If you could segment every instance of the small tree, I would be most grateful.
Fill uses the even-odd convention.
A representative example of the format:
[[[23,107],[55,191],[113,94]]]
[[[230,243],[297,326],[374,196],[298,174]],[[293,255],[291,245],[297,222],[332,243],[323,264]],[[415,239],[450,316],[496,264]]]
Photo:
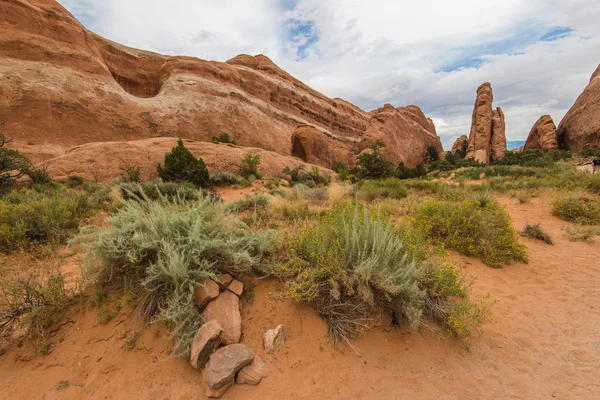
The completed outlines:
[[[367,179],[382,179],[391,176],[393,173],[393,164],[382,157],[379,151],[381,147],[379,144],[374,144],[370,147],[372,151],[369,153],[365,153],[357,157],[357,172],[359,177]]]
[[[23,155],[17,150],[4,148],[5,143],[7,142],[4,134],[0,132],[0,191],[4,190],[12,185],[16,179],[26,174],[31,167],[31,163],[29,159]]]
[[[180,138],[177,144],[170,153],[166,153],[164,159],[164,168],[159,163],[157,168],[158,174],[164,181],[179,182],[189,182],[199,186],[207,186],[209,182],[209,174],[206,166],[204,162],[201,158],[197,159],[192,154],[184,145]]]
[[[247,179],[251,176],[253,176],[259,179],[263,176],[258,172],[258,167],[260,164],[260,154],[246,153],[240,167],[240,175]]]

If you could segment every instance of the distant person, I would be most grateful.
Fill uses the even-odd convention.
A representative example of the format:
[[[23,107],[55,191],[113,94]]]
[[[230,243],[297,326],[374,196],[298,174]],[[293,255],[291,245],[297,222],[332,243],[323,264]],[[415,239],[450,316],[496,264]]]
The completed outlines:
[[[593,174],[597,174],[595,173],[600,170],[600,158],[596,157],[597,158],[594,158],[592,162],[593,168]]]

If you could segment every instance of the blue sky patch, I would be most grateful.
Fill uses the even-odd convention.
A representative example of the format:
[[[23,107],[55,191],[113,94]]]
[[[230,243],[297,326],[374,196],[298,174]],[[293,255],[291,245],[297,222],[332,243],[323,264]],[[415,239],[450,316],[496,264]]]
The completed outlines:
[[[434,72],[450,72],[462,69],[471,68],[478,68],[485,64],[485,55],[496,55],[507,54],[511,55],[523,53],[523,49],[530,45],[540,41],[552,41],[564,38],[570,35],[574,30],[568,27],[563,27],[541,28],[532,23],[532,26],[516,32],[500,40],[492,41],[478,46],[474,46],[467,48],[458,48],[453,52],[458,55],[450,60],[442,63]]]

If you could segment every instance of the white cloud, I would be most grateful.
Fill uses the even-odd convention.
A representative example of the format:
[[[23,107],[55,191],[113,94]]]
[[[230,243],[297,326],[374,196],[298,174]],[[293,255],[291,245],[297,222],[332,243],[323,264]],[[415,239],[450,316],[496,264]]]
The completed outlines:
[[[372,109],[388,102],[397,105],[417,104],[434,120],[447,148],[459,134],[468,134],[476,87],[489,80],[494,88],[495,104],[505,109],[508,140],[524,139],[535,121],[543,114],[550,113],[557,124],[582,90],[600,61],[600,3],[596,0],[506,0],[502,2],[482,2],[478,0],[423,0],[409,3],[390,0],[180,0],[60,0],[89,28],[109,38],[128,45],[173,54],[183,54],[224,61],[240,53],[266,54],[282,67],[316,89],[331,97],[342,97],[366,109]],[[573,32],[555,41],[539,41],[540,36],[556,27],[569,27]],[[456,70],[451,69],[461,64],[468,67]]]

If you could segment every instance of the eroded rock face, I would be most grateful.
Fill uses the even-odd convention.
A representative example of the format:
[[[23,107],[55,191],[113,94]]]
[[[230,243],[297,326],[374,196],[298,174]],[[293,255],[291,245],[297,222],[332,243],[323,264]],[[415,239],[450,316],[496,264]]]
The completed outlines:
[[[600,147],[600,64],[594,73],[593,73],[589,83],[582,93],[577,99],[574,104],[561,121],[557,129],[558,148],[575,152],[579,152],[588,147]]]
[[[360,152],[367,149],[376,142],[382,145],[381,152],[384,158],[392,162],[396,165],[402,162],[409,167],[415,167],[425,161],[428,147],[433,146],[440,154],[443,150],[440,139],[436,134],[435,127],[431,119],[427,118],[417,106],[411,106],[396,108],[389,104],[373,112],[365,135],[359,146]]]
[[[538,119],[532,128],[527,138],[524,148],[528,150],[538,149],[544,151],[550,151],[558,149],[557,136],[557,129],[550,115],[544,115]]]
[[[469,142],[469,138],[465,135],[463,135],[456,139],[456,140],[453,145],[451,150],[452,152],[456,152],[458,150],[465,150],[465,154],[466,154],[466,150],[468,147]]]
[[[304,125],[300,125],[294,132],[291,139],[292,147],[291,154],[299,158],[308,163],[322,166],[331,169],[336,161],[342,162],[347,165],[353,167],[357,158],[351,149],[352,144],[346,143],[345,145],[335,138],[329,137],[322,131],[312,126]]]
[[[220,294],[217,298],[208,304],[204,311],[204,319],[208,321],[213,320],[218,321],[223,328],[222,345],[228,345],[235,344],[240,342],[241,332],[241,316],[239,307],[239,300],[238,296],[231,292],[226,290]]]
[[[164,154],[170,151],[177,143],[177,138],[156,138],[125,142],[96,142],[74,147],[62,155],[47,161],[48,171],[52,177],[58,180],[64,180],[70,175],[78,175],[90,180],[95,180],[101,183],[110,183],[114,177],[120,176],[120,168],[127,164],[140,166],[141,176],[144,181],[157,178],[157,164],[164,162]],[[261,162],[259,169],[265,176],[283,178],[287,177],[282,171],[285,166],[292,168],[299,165],[303,166],[306,171],[313,167],[296,158],[256,148],[247,148],[229,145],[194,141],[183,139],[184,145],[197,157],[201,157],[210,171],[225,171],[239,174],[239,166],[246,153],[260,154]],[[319,167],[322,174],[333,175],[332,171]]]
[[[497,107],[492,113],[492,126],[491,147],[490,160],[493,161],[499,160],[503,158],[504,154],[507,150],[507,142],[505,134],[505,121],[504,114],[501,108]]]
[[[107,40],[87,30],[59,4],[50,0],[16,0],[3,2],[0,10],[0,120],[4,122],[3,131],[14,140],[11,145],[38,162],[64,154],[70,148],[87,143],[107,141],[129,141],[158,137],[176,137],[207,142],[214,136],[227,132],[240,146],[257,147],[284,155],[292,155],[292,136],[298,126],[309,125],[324,133],[330,151],[351,165],[351,154],[369,146],[371,139],[361,146],[368,129],[373,139],[372,115],[341,99],[331,99],[312,89],[281,69],[265,56],[239,55],[226,62],[206,61],[191,57],[172,57],[131,48]],[[387,136],[376,135],[388,149],[392,161],[405,160],[408,166],[422,161],[421,149],[437,141],[432,123],[414,106],[403,108],[404,118],[397,118],[398,127],[391,121],[385,122]],[[317,165],[330,166],[331,156],[318,156],[314,153]]]
[[[506,150],[505,124],[504,115],[500,107],[495,110],[492,109],[493,99],[493,94],[491,84],[486,82],[477,89],[477,95],[472,116],[472,123],[469,138],[469,144],[466,157],[474,159],[481,163],[488,164],[492,161],[502,158]]]

